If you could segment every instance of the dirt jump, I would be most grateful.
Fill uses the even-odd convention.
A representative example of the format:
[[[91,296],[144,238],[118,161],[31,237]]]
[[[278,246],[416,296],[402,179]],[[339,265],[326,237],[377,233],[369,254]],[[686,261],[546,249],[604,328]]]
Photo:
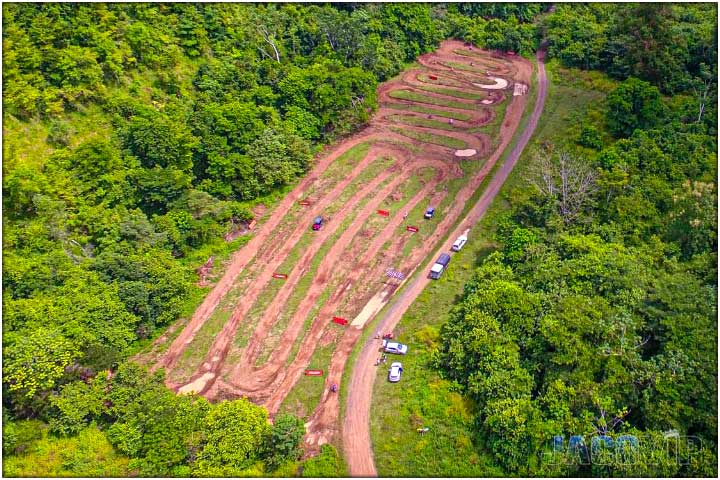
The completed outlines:
[[[322,397],[307,421],[306,450],[313,454],[323,442],[339,442],[339,395],[329,389],[336,384],[342,392],[346,360],[366,325],[411,275],[459,222],[466,205],[507,146],[520,122],[528,97],[513,92],[526,91],[531,80],[532,64],[523,58],[499,55],[465,46],[462,42],[445,41],[437,51],[419,57],[419,66],[378,87],[379,109],[365,129],[329,148],[317,158],[313,170],[271,211],[259,219],[249,241],[232,256],[224,272],[192,317],[152,366],[166,369],[166,385],[181,393],[195,392],[213,400],[245,397],[267,408],[272,418],[303,374],[323,338],[334,338],[334,349],[324,372]],[[360,390],[350,392],[345,429],[364,423],[367,431],[367,409],[350,408],[358,395],[370,397],[372,386],[357,386]],[[349,458],[357,445],[344,441],[352,475],[374,472],[374,468],[354,467],[362,460]],[[436,217],[427,222],[422,217],[427,206],[436,206]],[[323,217],[322,228],[311,230],[312,218]],[[356,439],[369,449],[369,436]],[[332,319],[348,319],[341,328]],[[394,321],[385,316],[382,325]],[[389,271],[400,273],[391,278]]]

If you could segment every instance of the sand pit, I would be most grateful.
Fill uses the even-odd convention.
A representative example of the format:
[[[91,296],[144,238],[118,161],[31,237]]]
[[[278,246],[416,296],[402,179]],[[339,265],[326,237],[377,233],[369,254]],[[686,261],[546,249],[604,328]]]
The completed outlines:
[[[374,296],[365,306],[358,316],[351,322],[351,325],[360,328],[384,306],[388,299],[388,291],[381,291]]]
[[[455,155],[455,156],[460,157],[469,157],[475,155],[478,151],[474,149],[465,149],[463,150],[456,150]]]
[[[198,393],[202,391],[207,383],[209,381],[215,377],[215,374],[211,372],[207,372],[200,377],[194,381],[178,389],[178,394],[183,394]]]
[[[498,77],[489,77],[496,82],[493,84],[489,84],[489,85],[477,83],[473,83],[474,86],[485,89],[496,90],[505,89],[508,85],[508,81],[502,78]]]

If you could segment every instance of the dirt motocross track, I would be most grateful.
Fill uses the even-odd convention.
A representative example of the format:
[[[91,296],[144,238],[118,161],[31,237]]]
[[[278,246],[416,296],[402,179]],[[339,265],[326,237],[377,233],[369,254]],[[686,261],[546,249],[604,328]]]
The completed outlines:
[[[512,95],[515,83],[530,85],[532,65],[522,58],[496,55],[453,41],[445,41],[437,51],[418,58],[419,66],[382,85],[378,91],[379,109],[366,129],[332,147],[317,159],[315,167],[259,225],[250,241],[232,256],[226,271],[180,333],[153,367],[167,369],[167,385],[179,392],[195,391],[212,400],[245,397],[267,407],[272,418],[305,370],[322,338],[338,326],[331,324],[333,315],[359,321],[341,329],[324,380],[325,386],[320,402],[308,419],[306,442],[309,452],[338,437],[339,395],[328,391],[333,382],[343,388],[342,378],[347,357],[361,334],[363,326],[388,301],[400,283],[385,277],[388,267],[404,273],[408,279],[430,252],[436,251],[442,238],[455,227],[465,206],[506,147],[519,124],[528,97]],[[204,360],[188,366],[188,353],[197,348],[198,331],[209,328],[211,318],[224,308],[232,309],[207,350],[200,350]],[[351,148],[367,146],[367,153],[336,177],[329,173]],[[496,109],[503,101],[508,103],[495,139],[477,130],[497,116]],[[309,233],[313,217],[332,211],[321,230]],[[433,223],[422,223],[422,213],[428,204],[438,207]],[[290,257],[295,264],[286,266],[287,280],[272,279]],[[415,238],[403,229],[408,225],[419,225],[423,236]],[[477,162],[470,176],[464,173],[462,162]],[[461,158],[455,155],[459,146],[477,153]],[[464,181],[455,194],[449,194],[449,182]],[[378,308],[360,315],[371,300]],[[389,209],[389,217],[379,217],[378,209]],[[309,199],[310,206],[298,207],[298,201]],[[238,298],[228,307],[222,305],[228,298]],[[294,294],[300,298],[290,304]]]

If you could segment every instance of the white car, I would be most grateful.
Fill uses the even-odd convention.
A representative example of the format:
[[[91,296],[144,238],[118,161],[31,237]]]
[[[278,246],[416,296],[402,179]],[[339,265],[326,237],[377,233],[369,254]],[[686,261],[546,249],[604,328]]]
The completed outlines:
[[[385,353],[399,354],[403,355],[407,353],[408,349],[407,345],[385,339],[384,339],[382,344]]]
[[[403,370],[402,364],[399,362],[393,362],[389,370],[388,377],[389,382],[394,382],[392,383],[399,382],[401,377]]]

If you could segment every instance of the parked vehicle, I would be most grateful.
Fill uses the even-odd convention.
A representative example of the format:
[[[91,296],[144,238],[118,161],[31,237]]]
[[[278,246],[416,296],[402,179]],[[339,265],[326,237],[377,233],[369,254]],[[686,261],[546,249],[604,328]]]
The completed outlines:
[[[403,370],[402,364],[399,362],[393,362],[388,372],[388,381],[394,383],[399,381],[401,377]]]
[[[456,252],[460,251],[467,242],[468,239],[466,234],[461,234],[455,241],[451,249]]]
[[[323,221],[323,217],[321,216],[317,216],[314,220],[314,222],[312,228],[315,231],[320,230],[322,227]]]
[[[399,354],[403,355],[407,353],[408,349],[408,346],[404,344],[395,341],[383,340],[382,347],[383,345],[384,352],[389,353],[395,354]]]
[[[439,279],[449,263],[450,259],[450,255],[447,253],[442,253],[438,258],[435,263],[432,267],[430,273],[430,279]]]
[[[426,219],[429,219],[433,217],[435,212],[435,208],[433,207],[428,207],[424,215],[425,220]]]

